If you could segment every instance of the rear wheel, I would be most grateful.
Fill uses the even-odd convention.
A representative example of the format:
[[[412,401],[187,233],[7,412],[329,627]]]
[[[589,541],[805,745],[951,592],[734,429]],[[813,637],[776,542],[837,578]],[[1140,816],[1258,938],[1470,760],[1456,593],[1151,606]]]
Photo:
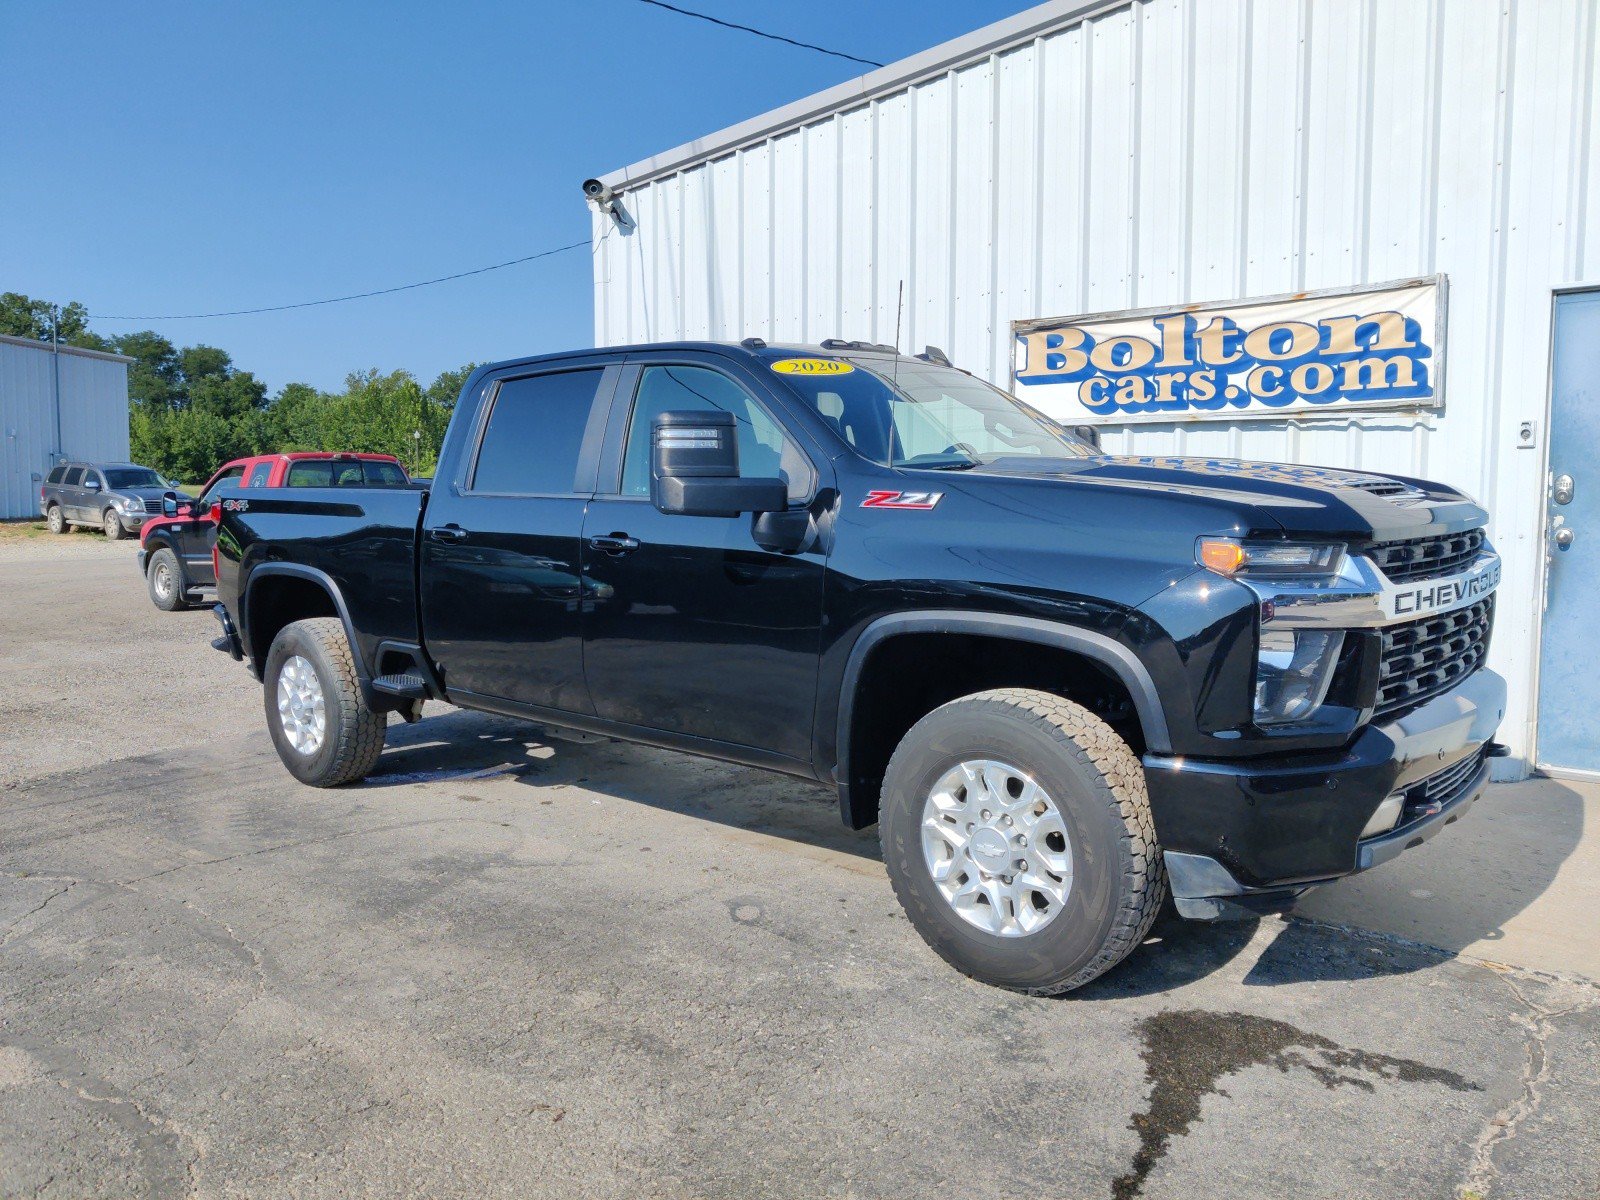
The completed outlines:
[[[1112,728],[1080,706],[1048,692],[1003,688],[958,699],[928,714],[906,734],[887,768],[879,814],[884,857],[895,891],[915,928],[948,963],[982,981],[1033,994],[1059,994],[1083,985],[1117,964],[1142,941],[1161,906],[1166,888],[1140,761]]]
[[[113,541],[120,540],[125,536],[125,530],[115,510],[109,508],[104,512],[102,526],[106,538]]]
[[[64,511],[59,504],[51,504],[48,509],[46,516],[47,528],[51,534],[67,534],[71,528],[64,515]]]
[[[333,787],[362,779],[376,763],[384,745],[387,717],[369,710],[362,700],[353,652],[339,619],[325,617],[298,621],[284,628],[273,641],[263,672],[264,698],[269,729],[282,762],[297,779],[312,786]]]
[[[152,555],[147,570],[147,589],[152,602],[161,610],[171,612],[188,607],[186,600],[186,589],[181,566],[174,552],[169,547],[161,547]]]

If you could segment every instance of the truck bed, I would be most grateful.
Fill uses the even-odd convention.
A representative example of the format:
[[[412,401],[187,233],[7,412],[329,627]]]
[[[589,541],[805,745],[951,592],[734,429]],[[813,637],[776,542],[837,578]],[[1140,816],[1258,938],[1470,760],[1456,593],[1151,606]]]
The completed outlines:
[[[335,585],[333,592],[361,611],[344,613],[347,627],[356,632],[358,654],[364,663],[374,663],[378,646],[385,641],[416,643],[420,638],[416,598],[416,564],[420,519],[428,498],[425,492],[403,487],[275,488],[231,489],[224,494],[219,540],[233,539],[238,550],[220,554],[219,598],[233,613],[242,610],[238,601],[247,590],[275,577],[324,578]],[[249,644],[251,630],[241,627],[240,634]]]

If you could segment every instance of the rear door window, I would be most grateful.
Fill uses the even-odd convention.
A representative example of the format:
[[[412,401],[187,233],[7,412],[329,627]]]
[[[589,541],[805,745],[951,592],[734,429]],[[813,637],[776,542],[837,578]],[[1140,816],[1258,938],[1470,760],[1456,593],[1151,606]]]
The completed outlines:
[[[78,486],[82,484],[84,476],[84,470],[81,466],[69,468],[63,481],[65,486]]]
[[[602,372],[598,367],[506,380],[499,383],[475,463],[470,488],[473,492],[510,495],[570,495],[575,492],[577,471]]]
[[[202,504],[208,503],[222,485],[240,479],[244,472],[245,467],[241,464],[236,466],[231,466],[221,473],[207,488],[200,499]]]
[[[271,461],[256,464],[250,468],[249,474],[244,486],[248,488],[267,487],[272,467]]]

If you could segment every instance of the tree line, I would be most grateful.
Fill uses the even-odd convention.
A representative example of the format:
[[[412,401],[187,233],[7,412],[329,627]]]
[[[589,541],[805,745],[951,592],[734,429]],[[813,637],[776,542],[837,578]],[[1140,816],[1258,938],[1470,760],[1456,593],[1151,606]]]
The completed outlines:
[[[151,329],[107,337],[90,330],[87,310],[77,301],[60,307],[13,292],[0,293],[0,333],[123,354],[135,360],[129,366],[130,455],[133,461],[187,481],[203,481],[225,461],[247,455],[302,450],[327,450],[386,453],[400,458],[414,474],[431,475],[458,392],[475,364],[442,373],[425,387],[407,370],[351,372],[342,391],[328,393],[303,383],[287,383],[274,396],[252,372],[236,367],[227,351],[203,344],[181,347]]]

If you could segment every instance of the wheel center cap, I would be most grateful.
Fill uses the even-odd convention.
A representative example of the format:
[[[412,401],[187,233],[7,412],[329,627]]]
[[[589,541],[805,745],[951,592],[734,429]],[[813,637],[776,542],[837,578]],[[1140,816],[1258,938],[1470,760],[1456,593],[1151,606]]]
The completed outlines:
[[[1004,835],[994,828],[985,827],[978,830],[973,834],[969,844],[970,853],[979,864],[990,871],[996,870],[1005,865],[1009,852],[1008,844]]]

